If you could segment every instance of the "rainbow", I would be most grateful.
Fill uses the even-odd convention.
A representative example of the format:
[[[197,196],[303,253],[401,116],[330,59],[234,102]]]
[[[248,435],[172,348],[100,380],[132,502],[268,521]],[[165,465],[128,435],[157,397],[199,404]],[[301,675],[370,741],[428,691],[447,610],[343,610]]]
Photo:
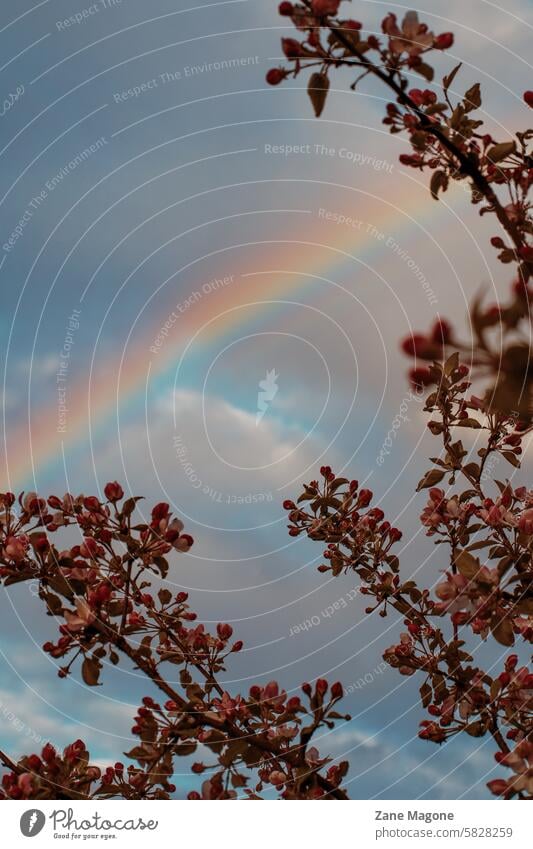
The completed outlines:
[[[89,384],[84,386],[77,373],[76,385],[68,388],[68,416],[66,433],[57,433],[58,416],[56,402],[29,412],[25,429],[19,423],[13,432],[7,431],[5,482],[11,490],[36,487],[37,475],[63,463],[63,453],[75,456],[76,450],[86,451],[89,423],[93,434],[97,433],[119,409],[129,409],[137,403],[144,404],[146,376],[150,368],[150,378],[161,378],[173,368],[180,353],[198,328],[209,324],[209,332],[204,336],[211,343],[242,323],[246,311],[237,309],[243,305],[294,297],[298,292],[316,284],[313,275],[327,277],[337,267],[354,260],[369,268],[368,261],[384,249],[382,243],[372,235],[343,224],[328,225],[314,214],[302,216],[303,231],[291,239],[259,242],[254,245],[253,268],[248,261],[231,265],[237,282],[212,291],[196,303],[181,316],[156,355],[150,351],[167,316],[176,304],[162,303],[158,318],[148,322],[125,357],[118,353],[114,362],[107,359],[105,367],[92,373]],[[400,208],[358,189],[353,190],[364,199],[366,219],[385,233],[393,224],[396,232],[403,231],[432,214],[445,214],[447,204],[437,204],[428,196],[421,204],[417,192],[409,188],[405,202]],[[272,269],[284,269],[266,274],[253,274],[259,269],[265,273]],[[308,278],[302,273],[302,269],[314,269]],[[205,278],[196,285],[201,291]],[[416,221],[411,215],[416,211]]]

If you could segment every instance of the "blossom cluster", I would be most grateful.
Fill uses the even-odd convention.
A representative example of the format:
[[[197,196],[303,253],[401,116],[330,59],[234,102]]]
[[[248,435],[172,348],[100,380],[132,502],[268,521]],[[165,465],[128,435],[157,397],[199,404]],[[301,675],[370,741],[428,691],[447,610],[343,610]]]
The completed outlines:
[[[317,117],[325,109],[332,74],[341,67],[360,72],[350,88],[355,89],[368,75],[377,78],[395,97],[387,105],[383,122],[392,134],[406,134],[412,152],[400,154],[401,164],[430,175],[430,191],[436,201],[455,181],[464,184],[480,214],[495,215],[504,233],[492,236],[491,243],[503,265],[515,267],[509,299],[500,303],[484,305],[477,299],[470,313],[475,339],[460,341],[445,322],[442,335],[438,326],[427,334],[418,334],[404,343],[404,351],[417,359],[433,360],[459,349],[484,376],[493,375],[484,398],[501,411],[517,410],[522,417],[530,419],[533,409],[533,374],[529,338],[531,319],[531,300],[528,283],[533,273],[533,220],[529,195],[533,180],[531,149],[532,129],[495,139],[484,127],[478,111],[482,105],[481,86],[475,81],[460,98],[455,93],[462,72],[460,63],[443,78],[440,86],[434,85],[435,69],[430,63],[432,53],[441,54],[455,43],[452,32],[434,33],[415,11],[408,11],[400,22],[395,13],[386,14],[381,23],[381,36],[364,27],[363,22],[342,16],[343,3],[308,0],[298,3],[281,3],[279,13],[293,24],[299,36],[282,38],[282,51],[289,65],[270,69],[266,79],[272,86],[310,70],[308,93]],[[415,363],[411,379],[416,386],[426,385],[427,370]],[[430,87],[412,85],[412,73],[419,74]],[[533,90],[523,94],[524,104],[533,108]]]
[[[428,499],[419,519],[428,537],[434,537],[441,554],[446,550],[448,563],[436,571],[428,588],[412,580],[402,580],[399,559],[390,549],[402,534],[387,521],[381,508],[369,508],[373,494],[344,478],[337,478],[328,466],[321,469],[322,484],[312,481],[295,502],[286,502],[290,534],[306,533],[309,538],[327,544],[319,571],[335,575],[355,573],[361,579],[361,594],[372,600],[365,613],[400,614],[405,627],[396,643],[384,651],[383,659],[403,676],[423,676],[419,697],[429,716],[420,723],[419,737],[440,744],[463,731],[473,738],[491,734],[497,746],[497,762],[515,770],[515,778],[493,780],[487,785],[493,793],[507,797],[532,798],[530,748],[533,737],[533,672],[514,654],[507,656],[503,671],[495,675],[475,665],[471,646],[478,640],[494,639],[502,647],[533,643],[533,492],[524,486],[513,487],[510,481],[497,484],[498,495],[489,496],[485,490],[484,469],[492,454],[500,454],[514,466],[520,462],[516,453],[524,435],[514,418],[487,410],[469,395],[471,385],[456,353],[446,363],[431,365],[430,376],[435,388],[427,398],[425,410],[433,415],[428,424],[432,433],[443,441],[443,451],[420,481],[419,491],[427,491]],[[483,435],[476,462],[455,433],[459,428],[471,428]],[[448,488],[436,485],[446,480]]]
[[[248,695],[231,693],[218,682],[229,656],[243,650],[242,641],[233,639],[233,627],[221,621],[211,633],[198,621],[186,591],[173,592],[164,585],[170,566],[166,556],[175,551],[185,554],[193,544],[180,519],[173,515],[167,502],[155,505],[147,522],[137,515],[139,498],[127,498],[117,481],[105,486],[105,502],[95,496],[71,496],[42,498],[36,494],[0,494],[0,581],[6,586],[25,581],[37,582],[39,597],[60,628],[57,640],[44,642],[43,649],[58,665],[58,677],[65,678],[79,667],[86,686],[99,685],[106,660],[113,667],[126,657],[166,696],[162,704],[150,695],[144,698],[130,731],[141,739],[128,753],[129,767],[119,763],[104,770],[91,763],[84,741],[76,741],[61,754],[49,743],[39,756],[35,753],[16,762],[0,751],[0,761],[6,766],[0,797],[5,799],[80,798],[168,799],[177,791],[172,779],[176,758],[192,756],[197,749],[212,753],[214,763],[195,762],[191,774],[207,773],[200,792],[192,789],[188,798],[228,799],[243,795],[257,799],[265,788],[286,799],[346,798],[341,785],[348,766],[321,756],[311,742],[315,732],[344,718],[335,708],[344,693],[341,683],[330,685],[323,679],[302,686],[304,700],[281,689],[276,682],[252,686]],[[81,543],[62,549],[54,541],[67,526],[77,526]],[[178,670],[179,686],[172,684]]]

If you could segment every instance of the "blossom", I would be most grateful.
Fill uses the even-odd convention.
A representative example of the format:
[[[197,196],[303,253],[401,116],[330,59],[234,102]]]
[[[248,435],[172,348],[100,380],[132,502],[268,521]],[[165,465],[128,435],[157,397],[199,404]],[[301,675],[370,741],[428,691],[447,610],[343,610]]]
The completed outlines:
[[[75,602],[76,612],[75,614],[70,611],[65,611],[65,618],[67,622],[68,628],[71,632],[77,632],[82,630],[89,625],[95,620],[95,615],[87,601],[79,597]]]
[[[521,532],[527,535],[533,535],[533,508],[528,508],[522,512],[519,516],[518,527]]]
[[[506,780],[497,779],[489,783],[489,789],[496,795],[505,795],[511,796],[520,793],[526,793],[533,796],[533,743],[524,738],[512,751],[504,754],[497,752],[496,759],[500,765],[510,768],[515,773],[512,777]]]
[[[430,536],[440,530],[445,530],[453,523],[461,523],[466,524],[471,515],[475,512],[475,507],[469,503],[461,502],[456,494],[448,499],[445,498],[444,490],[434,487],[429,490],[429,499],[420,517],[421,523],[428,528],[427,535]]]
[[[27,552],[29,548],[29,538],[25,535],[21,535],[17,536],[8,536],[4,545],[4,552],[8,558],[16,563],[23,561],[26,557]]]
[[[434,44],[434,34],[428,30],[427,25],[419,23],[417,11],[409,11],[403,19],[401,30],[398,26],[396,14],[391,13],[387,15],[382,22],[382,31],[389,36],[389,46],[392,52],[397,54],[408,53],[410,57],[415,57]]]
[[[486,499],[483,504],[483,507],[478,509],[477,514],[488,526],[493,527],[505,526],[514,527],[518,523],[515,515],[509,508],[509,502],[507,498],[503,497],[499,497],[494,503],[491,499]]]
[[[218,717],[224,719],[231,720],[238,716],[241,717],[245,717],[248,713],[248,711],[245,703],[240,695],[233,698],[231,696],[228,692],[224,691],[222,698],[213,700],[213,706],[216,708]]]

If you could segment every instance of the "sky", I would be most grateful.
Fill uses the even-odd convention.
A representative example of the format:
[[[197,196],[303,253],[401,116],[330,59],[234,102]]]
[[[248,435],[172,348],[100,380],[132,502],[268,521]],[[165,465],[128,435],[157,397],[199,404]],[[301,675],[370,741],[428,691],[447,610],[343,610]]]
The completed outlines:
[[[384,667],[380,654],[394,642],[401,623],[365,618],[349,577],[327,580],[315,571],[322,552],[309,542],[287,538],[282,501],[294,497],[324,462],[370,487],[390,519],[404,530],[401,567],[431,587],[444,567],[417,523],[425,499],[413,493],[431,447],[419,399],[410,392],[397,340],[442,314],[466,329],[468,303],[482,287],[493,300],[509,283],[487,240],[497,231],[493,220],[480,219],[460,185],[438,202],[431,200],[424,176],[397,164],[408,143],[381,125],[387,93],[367,80],[353,93],[349,74],[337,73],[322,118],[314,119],[302,78],[275,88],[265,86],[265,72],[280,62],[279,37],[289,32],[271,0],[229,0],[225,2],[114,0],[21,0],[0,10],[2,106],[0,121],[0,280],[3,302],[0,324],[3,387],[2,474],[4,490],[100,494],[110,478],[150,503],[168,500],[197,542],[189,555],[174,558],[168,580],[171,588],[186,588],[202,622],[229,621],[247,649],[231,664],[224,681],[235,691],[276,678],[290,691],[316,676],[344,682],[352,720],[317,742],[321,752],[351,759],[348,792],[355,798],[484,798],[494,763],[487,740],[450,743],[440,750],[415,737],[422,712],[413,682]],[[27,588],[18,586],[3,593],[0,627],[0,742],[13,752],[27,751],[49,738],[61,747],[81,735],[97,760],[112,762],[131,745],[130,723],[147,685],[128,667],[104,676],[105,686],[90,691],[75,678],[61,682],[40,647],[56,630]],[[425,2],[416,8],[434,32],[455,31],[455,45],[437,64],[436,82],[461,60],[452,90],[459,97],[477,80],[483,87],[482,117],[499,140],[529,124],[521,93],[530,86],[531,0]],[[353,0],[346,12],[375,33],[388,10],[403,16],[409,5]],[[193,785],[184,762],[176,779],[179,794]]]

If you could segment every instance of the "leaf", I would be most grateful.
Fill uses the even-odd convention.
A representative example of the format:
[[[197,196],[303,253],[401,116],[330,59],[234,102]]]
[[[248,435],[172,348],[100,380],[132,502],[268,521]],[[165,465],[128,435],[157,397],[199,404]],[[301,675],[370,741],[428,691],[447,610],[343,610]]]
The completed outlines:
[[[464,99],[465,111],[469,112],[481,106],[481,99],[480,84],[476,82],[466,93]]]
[[[192,678],[188,670],[183,669],[185,670],[181,670],[180,675],[180,681],[182,686],[185,687],[191,684],[192,682]]]
[[[480,561],[467,551],[466,550],[458,553],[456,556],[454,561],[457,568],[462,575],[469,580],[474,579],[480,568]]]
[[[416,66],[415,70],[421,75],[428,81],[431,82],[434,77],[434,70],[431,66],[423,62]]]
[[[484,724],[480,721],[476,721],[465,726],[464,730],[472,737],[480,737],[485,735],[486,729]]]
[[[519,459],[513,452],[509,451],[500,451],[501,455],[512,465],[516,468],[520,468],[521,463]]]
[[[489,540],[483,540],[472,543],[468,548],[468,551],[472,551],[479,550],[485,548],[491,544]]]
[[[321,73],[317,72],[312,74],[309,80],[307,91],[312,104],[316,117],[320,117],[325,105],[329,88],[329,81],[328,77]]]
[[[447,360],[444,366],[446,376],[450,376],[459,366],[459,352],[454,352]]]
[[[112,601],[108,603],[107,608],[109,615],[113,617],[117,616],[122,615],[124,608],[124,599],[118,599]]]
[[[129,517],[133,512],[135,508],[136,504],[136,498],[129,498],[124,502],[122,510],[122,515],[125,517]]]
[[[465,114],[464,107],[459,103],[454,110],[452,114],[450,124],[451,128],[455,130],[460,126]]]
[[[72,587],[68,580],[62,574],[55,574],[54,576],[49,578],[48,582],[51,588],[64,597],[70,600],[73,600],[74,595]]]
[[[126,757],[139,761],[147,760],[148,751],[142,746],[136,746],[129,751],[130,752],[125,752]]]
[[[50,592],[45,594],[45,600],[47,604],[48,609],[52,615],[60,615],[63,609],[63,605],[61,599],[56,595]]]
[[[444,90],[447,91],[452,83],[456,75],[462,66],[462,63],[459,63],[450,73],[443,78],[442,82]]]
[[[8,576],[3,582],[5,587],[18,583],[23,582],[33,577],[33,574],[21,573],[16,574]]]
[[[503,619],[491,628],[492,633],[499,644],[508,647],[514,645],[514,636],[512,623],[507,619]]]
[[[446,472],[436,469],[432,470],[428,471],[424,477],[419,483],[417,487],[417,491],[434,486],[442,480]]]
[[[158,568],[162,577],[164,578],[167,576],[169,567],[168,561],[164,557],[158,556],[153,559],[154,565]]]
[[[428,707],[432,700],[432,689],[430,685],[426,682],[421,686],[420,690],[420,694],[422,701],[423,707],[426,708]]]
[[[465,427],[473,429],[480,429],[482,426],[480,422],[476,419],[470,418],[466,418],[468,419],[463,419],[457,422],[457,426],[461,427]]]
[[[192,683],[186,687],[186,693],[187,697],[190,702],[198,702],[202,703],[205,696],[205,692],[202,688],[198,683]]]
[[[158,597],[162,605],[165,606],[169,604],[173,597],[171,592],[165,588],[161,588],[158,593]]]
[[[499,162],[516,151],[516,143],[512,141],[497,144],[491,148],[487,153],[487,158],[493,163]]]
[[[430,189],[432,197],[436,200],[438,200],[438,194],[439,190],[446,191],[448,187],[448,177],[444,171],[438,170],[433,173],[431,178],[430,185]]]
[[[476,480],[479,476],[481,472],[479,464],[472,462],[467,464],[463,468],[464,473],[473,476]]]
[[[96,686],[99,680],[101,664],[93,658],[86,657],[83,662],[82,667],[82,677],[84,682],[89,686]]]

